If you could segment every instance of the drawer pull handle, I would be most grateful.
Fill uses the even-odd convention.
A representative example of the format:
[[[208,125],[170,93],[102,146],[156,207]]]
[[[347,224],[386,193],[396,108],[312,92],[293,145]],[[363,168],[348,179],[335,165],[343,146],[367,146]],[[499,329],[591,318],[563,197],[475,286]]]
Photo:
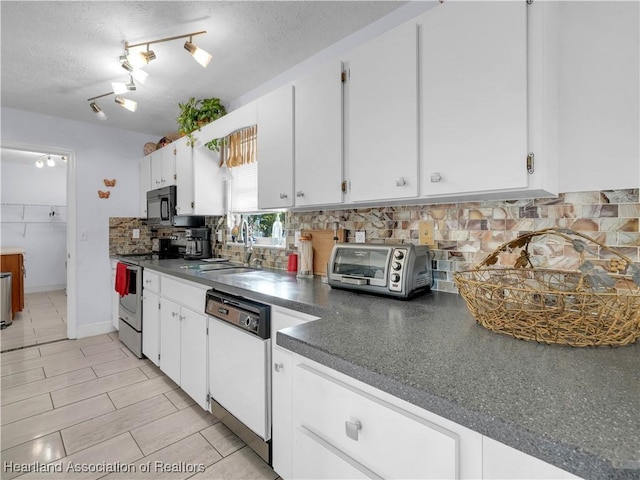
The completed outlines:
[[[363,429],[362,428],[362,423],[358,420],[354,422],[346,421],[345,420],[345,425],[346,435],[350,438],[356,441],[358,441],[358,432]]]
[[[280,372],[283,368],[283,364],[281,363],[274,363],[274,369],[276,372]]]

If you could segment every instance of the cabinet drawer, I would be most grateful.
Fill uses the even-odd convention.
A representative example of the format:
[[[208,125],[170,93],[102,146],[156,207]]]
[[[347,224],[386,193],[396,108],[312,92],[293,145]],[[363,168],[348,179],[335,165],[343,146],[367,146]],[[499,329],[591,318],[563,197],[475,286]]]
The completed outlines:
[[[306,364],[298,364],[294,370],[294,429],[309,432],[316,438],[336,449],[382,478],[413,478],[430,479],[459,478],[459,438],[457,434],[343,382]]]
[[[190,282],[183,282],[170,277],[162,276],[162,297],[173,299],[180,304],[189,308],[196,312],[204,312],[205,304],[205,293],[208,289],[207,286],[195,284]]]
[[[143,269],[143,289],[147,289],[157,293],[160,291],[160,277],[157,273],[150,271],[147,269]]]

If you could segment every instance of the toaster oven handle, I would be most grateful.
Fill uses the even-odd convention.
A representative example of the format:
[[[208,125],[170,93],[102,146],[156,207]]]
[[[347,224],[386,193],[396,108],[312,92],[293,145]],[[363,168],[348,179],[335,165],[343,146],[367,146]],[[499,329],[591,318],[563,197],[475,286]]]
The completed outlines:
[[[343,283],[354,285],[368,285],[369,283],[369,279],[364,278],[350,277],[343,276],[340,281]]]

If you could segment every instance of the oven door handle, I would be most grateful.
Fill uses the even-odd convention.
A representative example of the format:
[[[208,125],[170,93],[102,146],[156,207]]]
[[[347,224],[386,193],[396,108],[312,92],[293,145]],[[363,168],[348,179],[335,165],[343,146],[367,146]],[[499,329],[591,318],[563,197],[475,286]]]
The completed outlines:
[[[342,284],[343,283],[353,285],[368,285],[369,283],[369,279],[364,278],[352,277],[342,276],[340,280]]]

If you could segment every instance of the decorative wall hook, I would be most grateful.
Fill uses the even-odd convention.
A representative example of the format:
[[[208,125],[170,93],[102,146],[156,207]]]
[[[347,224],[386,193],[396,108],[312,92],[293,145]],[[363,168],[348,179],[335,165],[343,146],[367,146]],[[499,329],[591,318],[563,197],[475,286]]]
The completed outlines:
[[[110,179],[112,180],[107,179],[103,179],[104,183],[106,187],[114,187],[116,184],[116,179]]]
[[[109,198],[110,194],[110,191],[104,191],[98,190],[98,194],[99,198]]]

